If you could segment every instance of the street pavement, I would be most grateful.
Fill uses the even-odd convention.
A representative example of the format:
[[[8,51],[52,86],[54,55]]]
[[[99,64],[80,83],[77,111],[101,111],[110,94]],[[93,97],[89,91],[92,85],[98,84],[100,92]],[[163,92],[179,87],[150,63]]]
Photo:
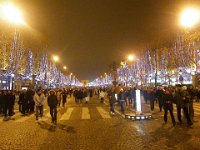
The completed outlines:
[[[57,126],[52,125],[48,107],[46,103],[45,105],[44,117],[39,120],[39,122],[36,122],[34,113],[28,116],[22,116],[17,110],[12,120],[7,121],[3,121],[3,117],[0,117],[0,149],[11,150],[172,150],[176,149],[181,150],[196,150],[200,149],[200,124],[199,120],[200,114],[200,103],[194,103],[195,115],[194,120],[194,124],[192,128],[187,128],[187,125],[181,126],[177,125],[173,128],[170,117],[167,124],[163,124],[163,112],[159,112],[158,108],[158,104],[156,104],[154,112],[152,112],[153,117],[151,120],[133,121],[125,119],[123,114],[121,114],[119,106],[115,106],[116,112],[115,116],[110,115],[108,102],[107,98],[104,103],[100,103],[100,101],[97,97],[93,97],[87,105],[85,101],[81,104],[77,104],[74,102],[74,98],[69,98],[65,107],[66,108],[60,107],[58,113],[58,122]],[[149,112],[150,110],[149,104],[142,103],[142,108],[144,112]],[[124,113],[131,113],[135,111],[132,107],[127,106]],[[176,110],[174,106],[174,115],[176,116]]]

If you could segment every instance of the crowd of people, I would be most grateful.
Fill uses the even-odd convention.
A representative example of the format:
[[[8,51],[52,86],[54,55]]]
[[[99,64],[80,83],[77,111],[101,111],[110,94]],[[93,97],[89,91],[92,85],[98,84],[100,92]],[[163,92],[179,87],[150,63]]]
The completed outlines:
[[[68,88],[49,90],[44,90],[40,88],[36,90],[29,89],[25,89],[19,92],[12,90],[6,90],[0,91],[0,115],[4,117],[3,121],[7,121],[10,120],[15,113],[15,105],[18,104],[19,108],[19,112],[23,115],[21,116],[26,116],[35,113],[36,119],[37,120],[41,117],[43,116],[44,107],[45,101],[46,100],[48,105],[50,108],[50,113],[52,117],[52,123],[57,123],[57,107],[65,107],[66,101],[67,103],[67,99],[68,95],[70,97],[74,96],[75,102],[76,103],[80,105],[82,104],[84,99],[87,104],[93,95],[93,89],[87,88],[77,88],[71,89],[73,88]]]
[[[0,114],[4,116],[4,120],[8,120],[15,114],[14,109],[15,103],[17,102],[19,106],[19,111],[25,116],[31,114],[35,112],[36,120],[38,120],[38,118],[43,116],[43,113],[45,100],[47,100],[47,103],[50,108],[50,113],[52,117],[52,123],[57,123],[57,107],[65,107],[66,102],[68,96],[74,96],[75,103],[82,105],[84,99],[87,104],[93,95],[97,95],[102,104],[107,96],[108,97],[110,106],[110,111],[111,115],[115,115],[115,104],[119,104],[122,115],[125,111],[125,106],[136,108],[136,91],[137,89],[141,90],[141,96],[147,104],[149,100],[149,102],[151,111],[154,112],[154,104],[156,101],[159,105],[160,112],[164,110],[164,123],[167,123],[167,116],[169,111],[172,121],[173,125],[177,125],[175,119],[173,112],[173,103],[177,108],[177,117],[180,124],[182,124],[181,110],[183,110],[188,126],[192,126],[193,122],[194,113],[193,104],[194,101],[199,101],[200,97],[200,90],[191,86],[187,87],[188,86],[165,87],[159,86],[157,88],[147,87],[123,87],[120,85],[104,88],[100,87],[86,88],[76,88],[49,90],[43,90],[40,88],[35,91],[31,89],[20,91],[22,92],[10,91],[0,91]]]
[[[149,101],[151,112],[154,112],[154,108],[155,102],[159,104],[159,106],[160,112],[164,110],[164,123],[167,123],[167,117],[169,111],[174,127],[176,123],[173,110],[173,106],[174,104],[177,108],[177,117],[180,124],[181,125],[183,124],[182,120],[181,111],[182,110],[188,126],[189,127],[193,125],[193,121],[194,113],[193,102],[195,101],[199,102],[200,96],[200,90],[197,88],[192,87],[194,86],[181,86],[181,85],[174,87],[166,87],[158,86],[157,88],[147,87],[137,87],[132,88],[128,87],[123,87],[120,85],[107,89],[110,105],[110,110],[111,114],[115,114],[114,107],[116,103],[120,106],[121,113],[124,114],[125,106],[129,106],[135,108],[136,106],[136,92],[135,92],[138,88],[141,92],[141,96],[144,100],[146,104]]]

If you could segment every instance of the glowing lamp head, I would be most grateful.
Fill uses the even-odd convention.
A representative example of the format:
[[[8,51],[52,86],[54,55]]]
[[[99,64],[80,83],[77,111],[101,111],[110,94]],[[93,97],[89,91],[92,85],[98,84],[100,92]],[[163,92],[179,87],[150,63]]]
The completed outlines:
[[[64,66],[63,69],[66,70],[67,68],[68,67]]]
[[[53,55],[53,59],[56,63],[59,59],[59,57],[55,55],[54,57]]]
[[[128,61],[134,61],[134,56],[133,55],[129,55],[128,57]]]
[[[25,24],[21,11],[16,7],[12,4],[7,3],[5,4],[1,4],[0,6],[0,10],[1,14],[0,15],[2,18],[3,19],[11,23],[18,24]]]
[[[187,28],[190,28],[196,25],[200,20],[200,10],[192,8],[187,8],[189,9],[184,10],[182,14],[181,13],[180,21],[181,25]]]

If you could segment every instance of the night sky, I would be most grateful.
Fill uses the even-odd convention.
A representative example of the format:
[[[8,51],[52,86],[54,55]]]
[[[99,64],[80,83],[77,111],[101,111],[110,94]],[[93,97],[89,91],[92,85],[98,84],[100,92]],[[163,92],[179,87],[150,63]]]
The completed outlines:
[[[199,3],[199,0],[195,1],[183,0],[16,0],[15,2],[19,7],[23,9],[26,21],[33,30],[30,30],[30,34],[35,34],[36,37],[45,39],[48,44],[48,49],[50,54],[56,53],[62,58],[60,65],[66,65],[80,80],[85,79],[93,80],[108,70],[108,66],[114,61],[120,62],[123,59],[130,53],[138,53],[143,48],[156,40],[163,39],[161,40],[168,39],[177,33],[181,28],[178,23],[179,12],[188,4]]]

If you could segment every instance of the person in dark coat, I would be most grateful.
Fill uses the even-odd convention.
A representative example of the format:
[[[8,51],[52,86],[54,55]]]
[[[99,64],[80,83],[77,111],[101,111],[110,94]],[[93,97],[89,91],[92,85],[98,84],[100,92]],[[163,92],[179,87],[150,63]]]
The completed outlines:
[[[52,123],[57,124],[57,109],[58,101],[57,96],[56,96],[54,91],[50,91],[50,95],[49,95],[47,100],[48,104],[48,105],[50,108],[50,112],[52,119]]]
[[[108,92],[109,103],[110,105],[110,112],[113,116],[115,113],[114,107],[116,100],[115,93],[115,89],[113,88],[112,87],[111,91]]]
[[[0,114],[3,114],[3,107],[4,109],[3,102],[3,93],[4,92],[0,91]]]
[[[162,111],[163,105],[163,101],[165,93],[164,92],[161,88],[160,86],[156,92],[156,96],[158,100],[160,112]]]
[[[195,90],[193,86],[190,86],[188,89],[189,95],[190,93],[190,98],[189,102],[188,106],[189,104],[188,111],[189,115],[191,120],[193,120],[194,116],[194,111],[193,102],[195,98],[197,95],[196,88]]]
[[[79,104],[82,104],[83,98],[83,93],[82,89],[78,89],[77,94],[76,93],[77,100]]]
[[[77,97],[78,91],[76,88],[73,92],[74,100],[75,98],[75,103],[78,103]]]
[[[155,93],[154,89],[150,89],[149,94],[150,105],[151,111],[154,111],[154,105],[155,97]]]
[[[144,89],[143,91],[143,95],[145,103],[147,104],[148,96],[148,94],[147,89]]]
[[[8,120],[6,119],[9,115],[10,118],[12,115],[12,108],[13,110],[12,103],[12,96],[10,91],[6,91],[4,94],[4,118],[5,116],[4,120]]]
[[[21,94],[19,96],[19,108],[21,104],[21,112],[24,116],[27,112],[28,102],[28,100],[26,96],[26,90],[23,90]]]
[[[15,114],[14,110],[15,100],[15,93],[12,89],[11,94],[11,105],[10,108],[13,116]]]
[[[124,114],[124,110],[125,100],[126,98],[124,90],[121,88],[119,95],[118,99],[119,97],[120,109],[122,114]]]
[[[35,103],[33,98],[35,93],[33,90],[29,89],[28,89],[26,93],[27,103],[28,101],[27,106],[27,110],[29,113],[33,113],[33,111],[34,113]]]
[[[67,98],[68,94],[66,90],[64,89],[62,93],[62,105],[64,108],[66,101],[67,103]]]
[[[169,89],[165,89],[164,104],[164,122],[167,123],[167,119],[168,111],[170,112],[171,118],[173,125],[174,127],[176,124],[173,112],[173,97],[171,91]]]
[[[174,98],[176,103],[177,111],[177,116],[181,126],[182,124],[181,109],[183,109],[184,115],[186,118],[188,126],[189,127],[193,124],[189,116],[188,111],[188,105],[190,97],[186,86],[181,87],[183,88],[179,87],[177,87],[176,90]]]

